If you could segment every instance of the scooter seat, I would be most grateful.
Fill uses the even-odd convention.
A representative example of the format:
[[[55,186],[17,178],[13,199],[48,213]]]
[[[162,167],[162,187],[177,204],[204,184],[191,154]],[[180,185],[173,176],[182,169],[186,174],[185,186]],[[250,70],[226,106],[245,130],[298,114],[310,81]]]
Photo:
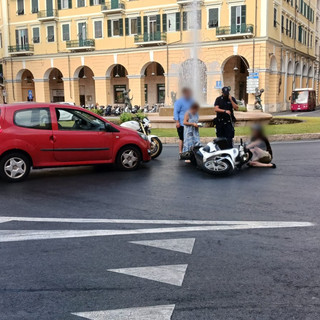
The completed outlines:
[[[226,138],[216,138],[213,142],[221,149],[219,150],[224,150],[229,149],[228,142]]]

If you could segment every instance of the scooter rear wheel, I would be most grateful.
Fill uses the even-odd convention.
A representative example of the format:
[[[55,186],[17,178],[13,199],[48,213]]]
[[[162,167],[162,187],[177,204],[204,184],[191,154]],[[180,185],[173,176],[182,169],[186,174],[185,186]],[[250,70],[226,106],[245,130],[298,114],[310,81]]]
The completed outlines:
[[[224,159],[222,160],[220,160],[213,158],[204,163],[203,168],[206,172],[216,176],[220,176],[227,175],[231,173],[233,169],[232,166],[229,161]]]

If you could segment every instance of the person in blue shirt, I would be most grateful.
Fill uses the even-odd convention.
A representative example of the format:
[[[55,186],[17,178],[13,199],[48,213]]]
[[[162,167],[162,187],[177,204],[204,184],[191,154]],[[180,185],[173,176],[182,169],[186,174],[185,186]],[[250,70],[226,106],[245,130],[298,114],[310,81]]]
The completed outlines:
[[[183,150],[184,134],[184,118],[186,113],[190,108],[194,101],[192,97],[192,92],[190,88],[183,88],[182,91],[182,97],[175,102],[174,107],[174,119],[176,122],[176,126],[179,138],[179,153],[181,157],[181,155]]]

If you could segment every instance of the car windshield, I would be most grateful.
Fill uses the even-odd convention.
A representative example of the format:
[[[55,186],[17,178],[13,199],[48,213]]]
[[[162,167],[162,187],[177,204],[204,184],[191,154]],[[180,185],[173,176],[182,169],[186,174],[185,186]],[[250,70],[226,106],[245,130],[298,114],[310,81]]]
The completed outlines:
[[[294,91],[292,97],[292,103],[297,104],[308,103],[308,98],[309,92],[307,91]]]

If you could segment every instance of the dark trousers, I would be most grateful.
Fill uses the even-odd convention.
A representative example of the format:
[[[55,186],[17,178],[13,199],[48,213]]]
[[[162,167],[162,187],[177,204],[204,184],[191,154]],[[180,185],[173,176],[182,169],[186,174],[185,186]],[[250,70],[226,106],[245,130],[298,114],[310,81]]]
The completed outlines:
[[[218,138],[225,138],[227,139],[229,148],[233,148],[233,139],[235,135],[235,133],[233,125],[231,121],[219,121],[218,119],[218,122],[216,126],[216,133]]]

